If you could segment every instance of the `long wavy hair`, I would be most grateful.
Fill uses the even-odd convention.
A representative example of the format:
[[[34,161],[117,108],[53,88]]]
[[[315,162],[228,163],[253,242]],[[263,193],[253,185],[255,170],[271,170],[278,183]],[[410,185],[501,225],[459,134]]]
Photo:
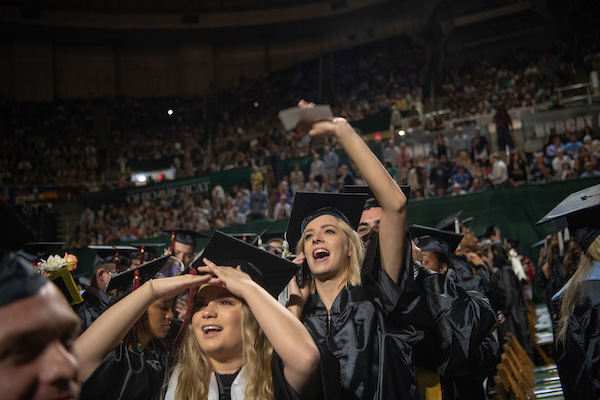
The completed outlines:
[[[260,327],[247,304],[242,300],[242,329],[243,351],[243,364],[246,370],[247,382],[244,394],[247,400],[274,400],[274,393],[271,369],[271,363],[273,348]],[[185,330],[181,345],[178,352],[178,361],[175,368],[179,367],[179,373],[175,395],[176,400],[194,400],[207,398],[210,378],[213,371],[209,358],[200,346],[194,332],[193,324],[189,323]],[[196,310],[194,308],[190,314],[190,319]]]
[[[332,215],[336,220],[340,228],[347,238],[350,252],[346,285],[359,286],[362,284],[361,275],[361,268],[365,254],[364,246],[357,232],[352,229],[352,227],[338,217]],[[304,251],[304,237],[303,235],[296,246],[296,254],[300,254],[300,252]],[[311,292],[314,293],[315,289],[314,278],[311,284]]]
[[[591,269],[592,269],[594,261],[600,261],[600,235],[598,235],[589,247],[581,256],[579,266],[573,276],[570,284],[563,296],[561,306],[561,315],[558,325],[557,343],[564,343],[568,325],[568,319],[573,312],[579,298],[581,287]]]

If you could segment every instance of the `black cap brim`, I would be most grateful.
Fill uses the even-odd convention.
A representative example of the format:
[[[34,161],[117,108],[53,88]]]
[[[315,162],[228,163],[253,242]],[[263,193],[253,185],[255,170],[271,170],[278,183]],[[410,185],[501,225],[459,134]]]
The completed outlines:
[[[119,262],[121,266],[127,267],[131,266],[131,260],[130,256],[131,252],[138,251],[137,247],[131,246],[121,246],[99,245],[91,245],[87,247],[97,252],[93,262],[93,269],[95,270],[101,266],[106,264],[110,264],[115,263],[115,258],[118,249],[119,252]]]
[[[334,212],[329,213],[332,215],[336,215],[335,211],[342,214],[348,221],[350,226],[355,230],[357,229],[362,213],[365,202],[368,197],[366,194],[359,194],[349,193],[345,194],[327,193],[297,192],[295,196],[286,234],[286,238],[291,248],[299,242],[302,232],[303,221],[307,218],[326,208],[333,208]]]
[[[423,251],[432,252],[440,252],[450,254],[456,250],[460,243],[464,235],[455,233],[450,231],[437,229],[419,225],[411,225],[409,228],[410,237],[414,240],[416,245]]]
[[[437,229],[455,232],[455,224],[458,219],[459,225],[459,227],[461,223],[459,219],[464,210],[460,210],[455,213],[441,220],[435,227]]]
[[[299,266],[283,258],[273,255],[250,244],[219,231],[215,231],[202,254],[192,265],[193,268],[204,265],[202,259],[206,258],[217,265],[236,267],[241,264],[242,270],[274,297],[278,296],[298,270]]]
[[[567,225],[572,234],[574,239],[578,243],[586,250],[600,233],[600,184],[573,193],[568,196],[537,223],[539,225],[551,221],[557,221],[555,224],[555,229],[563,226],[565,221],[561,218],[566,218]]]
[[[165,255],[142,265],[137,268],[138,271],[139,269],[140,285],[151,279],[159,272],[171,256],[169,255]],[[111,277],[106,289],[107,292],[115,289],[127,289],[133,284],[135,276],[136,269],[132,269],[123,272]]]
[[[181,244],[196,246],[196,239],[201,238],[206,238],[210,237],[207,234],[193,230],[187,229],[175,229],[171,230],[163,230],[164,233],[171,235],[174,233],[176,242],[183,243]]]

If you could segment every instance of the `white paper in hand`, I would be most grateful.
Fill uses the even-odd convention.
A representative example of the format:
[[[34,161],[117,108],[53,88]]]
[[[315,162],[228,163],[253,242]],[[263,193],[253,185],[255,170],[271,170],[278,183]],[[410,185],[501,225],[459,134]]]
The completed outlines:
[[[280,111],[278,116],[282,124],[287,131],[294,129],[299,121],[310,119],[320,119],[333,118],[333,114],[330,105],[317,105],[312,108],[307,108],[293,107]]]

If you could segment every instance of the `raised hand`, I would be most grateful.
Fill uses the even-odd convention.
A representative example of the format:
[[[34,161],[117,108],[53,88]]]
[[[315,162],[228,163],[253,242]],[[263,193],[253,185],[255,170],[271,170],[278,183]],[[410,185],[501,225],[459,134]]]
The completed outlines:
[[[242,271],[240,266],[235,268],[224,266],[218,266],[206,258],[202,258],[207,267],[203,268],[207,268],[217,277],[212,279],[207,283],[214,285],[219,285],[224,287],[237,297],[244,298],[245,289],[253,284],[253,281],[248,274]],[[201,272],[200,267],[198,272]]]
[[[153,296],[157,299],[168,299],[173,297],[186,290],[202,284],[208,283],[212,276],[204,275],[191,275],[187,274],[168,278],[157,279],[153,279],[146,283],[150,286]]]

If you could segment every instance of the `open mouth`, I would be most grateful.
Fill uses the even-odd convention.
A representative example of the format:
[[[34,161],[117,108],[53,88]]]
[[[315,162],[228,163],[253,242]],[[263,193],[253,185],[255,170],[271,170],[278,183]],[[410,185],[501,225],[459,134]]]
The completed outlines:
[[[315,261],[319,261],[324,259],[330,255],[329,251],[325,249],[321,248],[320,248],[313,250],[313,258]]]
[[[223,330],[223,328],[219,326],[215,325],[206,325],[202,327],[202,332],[203,330],[204,334],[209,335],[214,334]]]

